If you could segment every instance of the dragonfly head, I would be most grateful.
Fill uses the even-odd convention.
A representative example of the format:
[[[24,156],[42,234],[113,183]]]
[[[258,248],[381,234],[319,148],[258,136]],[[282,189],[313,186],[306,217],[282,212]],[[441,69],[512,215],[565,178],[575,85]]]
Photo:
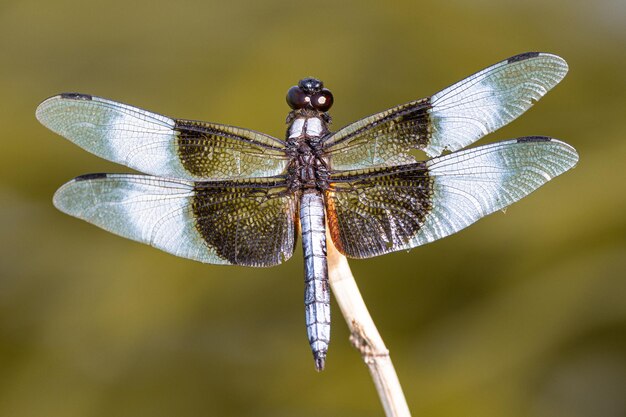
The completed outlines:
[[[333,96],[329,89],[323,88],[323,82],[310,76],[299,81],[298,85],[290,88],[287,93],[286,99],[289,106],[294,110],[306,108],[311,108],[323,112],[327,112],[333,104]]]

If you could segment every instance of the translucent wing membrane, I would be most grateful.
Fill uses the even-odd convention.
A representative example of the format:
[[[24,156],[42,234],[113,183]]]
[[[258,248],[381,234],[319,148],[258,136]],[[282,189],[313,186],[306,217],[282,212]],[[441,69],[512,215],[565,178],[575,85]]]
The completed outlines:
[[[91,174],[74,179],[60,188],[54,196],[54,204],[61,211],[94,224],[115,234],[150,245],[178,256],[212,264],[229,264],[251,266],[270,266],[278,264],[292,256],[295,240],[295,217],[297,213],[297,199],[292,193],[286,193],[285,181],[268,179],[231,182],[193,182],[170,180],[140,175]]]
[[[250,130],[225,125],[173,119],[134,107],[97,97],[80,94],[61,94],[45,100],[37,109],[36,116],[42,124],[88,151],[108,160],[119,163],[148,174],[193,180],[212,179],[231,179],[253,177],[266,177],[282,174],[288,162],[284,152],[284,142],[270,136]]]
[[[487,134],[507,124],[523,113],[552,88],[566,75],[568,68],[566,62],[560,57],[544,53],[526,53],[509,58],[477,73],[427,98],[407,103],[368,117],[347,126],[328,138],[325,145],[330,155],[331,167],[336,170],[345,170],[389,166],[416,162],[408,152],[412,149],[423,149],[430,157],[440,155],[444,150],[455,151],[467,146]]]
[[[572,168],[578,160],[578,155],[572,147],[560,141],[544,137],[526,137],[457,152],[427,161],[403,166],[370,170],[335,172],[331,175],[331,189],[326,192],[328,222],[333,241],[340,251],[350,257],[365,258],[418,246],[452,234],[470,225],[482,217],[516,202],[553,178]]]

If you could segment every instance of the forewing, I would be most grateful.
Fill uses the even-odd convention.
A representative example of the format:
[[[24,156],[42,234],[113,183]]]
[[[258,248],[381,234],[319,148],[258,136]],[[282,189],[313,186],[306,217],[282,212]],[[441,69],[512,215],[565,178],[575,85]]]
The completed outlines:
[[[240,182],[193,182],[170,180],[141,175],[91,174],[74,179],[60,188],[54,196],[54,204],[61,211],[94,224],[115,234],[150,245],[178,256],[212,264],[228,264],[250,266],[270,266],[278,264],[292,256],[296,236],[295,225],[297,201],[293,194],[288,192],[283,181],[267,180]]]
[[[284,150],[284,142],[270,136],[247,129],[210,123],[174,119],[124,104],[93,96],[72,93],[57,95],[46,100],[37,108],[36,116],[42,124],[88,151],[103,158],[152,175],[196,180],[213,179],[233,179],[253,177],[267,177],[282,174],[288,162]]]
[[[336,172],[331,175],[331,188],[325,194],[330,232],[335,246],[349,257],[366,258],[418,246],[452,234],[470,225],[482,217],[516,202],[553,178],[572,168],[578,160],[578,155],[572,147],[560,141],[544,137],[526,137],[457,152],[422,162],[398,167],[358,171]]]
[[[324,144],[329,153],[332,170],[345,170],[389,166],[416,162],[408,152],[413,149],[423,149],[430,157],[440,155],[444,150],[455,151],[467,146],[487,134],[509,123],[523,113],[552,88],[566,75],[568,67],[563,58],[545,53],[527,53],[512,57],[483,70],[427,98],[407,103],[368,117],[349,125],[330,136]]]

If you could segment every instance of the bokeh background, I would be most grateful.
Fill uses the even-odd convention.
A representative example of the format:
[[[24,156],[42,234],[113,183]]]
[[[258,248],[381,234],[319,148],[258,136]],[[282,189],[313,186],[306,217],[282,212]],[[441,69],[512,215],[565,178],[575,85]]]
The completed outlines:
[[[414,250],[351,263],[366,302],[390,350],[414,417],[621,417],[626,416],[626,2],[619,0],[582,1],[504,0],[396,2],[344,1],[291,2],[273,1],[151,1],[2,0],[0,12],[0,416],[378,416],[383,414],[367,370],[348,341],[348,333],[336,303],[327,371],[315,373],[303,322],[303,268],[300,249],[288,263],[272,269],[208,266],[181,259],[107,233],[56,211],[50,201],[55,188],[76,175],[92,172],[128,172],[126,168],[98,159],[42,127],[33,116],[38,102],[58,92],[77,91],[111,98],[172,116],[207,120],[248,127],[282,137],[285,130],[285,91],[303,76],[320,76],[335,94],[334,123],[335,129],[361,117],[434,92],[497,61],[525,51],[549,51],[565,57],[571,66],[567,78],[524,116],[479,143],[538,133],[560,138],[579,149],[580,165],[502,213],[494,214],[458,234]]]

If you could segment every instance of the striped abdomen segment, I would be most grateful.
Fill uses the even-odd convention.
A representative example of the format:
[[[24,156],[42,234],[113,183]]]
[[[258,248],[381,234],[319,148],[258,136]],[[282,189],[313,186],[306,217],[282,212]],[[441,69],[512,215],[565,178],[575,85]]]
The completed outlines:
[[[322,194],[315,190],[306,190],[302,196],[300,212],[300,217],[303,248],[305,263],[305,317],[308,337],[318,371],[323,369],[330,338],[330,293],[326,255],[326,243],[324,205]]]

